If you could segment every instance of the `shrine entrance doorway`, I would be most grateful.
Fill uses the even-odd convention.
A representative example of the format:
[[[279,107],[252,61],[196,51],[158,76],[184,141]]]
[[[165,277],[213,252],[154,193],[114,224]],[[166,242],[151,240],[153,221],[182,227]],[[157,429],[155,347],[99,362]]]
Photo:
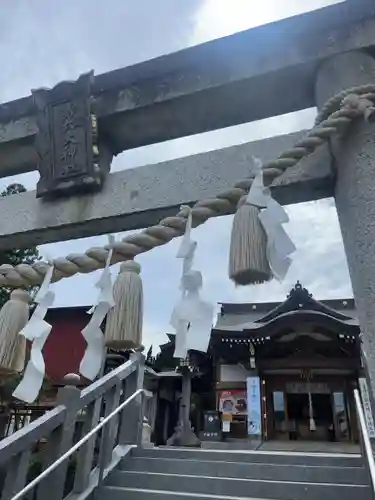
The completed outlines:
[[[276,440],[346,442],[355,442],[357,438],[357,425],[352,396],[354,380],[348,374],[334,375],[315,374],[313,381],[302,380],[297,374],[290,373],[281,375],[271,374],[265,377],[267,408],[267,438]]]

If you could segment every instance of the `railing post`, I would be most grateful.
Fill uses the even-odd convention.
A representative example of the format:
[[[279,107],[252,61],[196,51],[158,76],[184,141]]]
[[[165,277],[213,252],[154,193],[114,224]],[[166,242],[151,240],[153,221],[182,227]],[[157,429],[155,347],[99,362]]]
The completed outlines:
[[[76,472],[74,480],[73,493],[81,493],[86,489],[89,484],[91,471],[93,467],[93,462],[95,451],[95,447],[98,436],[94,436],[86,443],[82,447],[78,452]],[[82,437],[98,424],[102,405],[102,398],[101,396],[87,407],[85,420],[82,431]]]
[[[360,441],[361,450],[364,458],[366,468],[368,472],[370,484],[371,494],[372,498],[375,498],[375,463],[370,439],[368,434],[364,412],[360,396],[358,389],[354,389],[354,397],[359,427]]]
[[[28,470],[30,462],[31,454],[31,449],[29,449],[12,458],[7,465],[7,471],[2,491],[1,492],[1,500],[9,500],[25,486],[27,478]]]
[[[143,411],[143,396],[139,395],[126,407],[120,416],[119,445],[134,444],[140,445],[142,441]],[[131,374],[125,381],[125,388],[123,396],[123,400],[127,399],[138,390],[143,388],[144,377],[145,357],[139,353],[131,354],[131,360],[138,360],[138,365],[136,371]]]
[[[108,465],[111,460],[112,453],[117,435],[118,428],[119,416],[117,415],[103,428],[102,432],[103,440],[103,444],[100,452],[102,459],[102,464],[104,467]],[[112,413],[120,404],[121,390],[121,385],[119,380],[119,384],[112,388],[109,392],[105,394],[104,398],[105,402],[105,412],[104,417],[106,417]]]
[[[142,447],[148,447],[152,446],[151,440],[152,434],[151,418],[150,402],[152,405],[152,396],[153,398],[152,392],[145,390],[143,394],[142,422],[142,428],[141,443]]]
[[[117,436],[119,418],[118,414],[105,426],[102,428],[101,432],[99,450],[99,471],[98,482],[94,498],[95,500],[100,497],[102,487],[105,468],[110,464],[112,456],[115,441]],[[104,395],[105,408],[104,418],[109,416],[120,404],[121,390],[120,380],[119,383]]]
[[[93,466],[93,461],[95,454],[95,448],[97,441],[97,436],[95,436],[82,446],[78,453],[76,471],[74,480],[73,493],[81,493],[88,487],[90,480],[90,476]],[[102,407],[103,397],[100,396],[87,406],[86,415],[82,431],[82,436],[86,435],[90,430],[97,426],[99,421]],[[107,350],[105,350],[104,359],[98,378],[100,378],[104,375],[105,367],[105,363],[107,355]]]
[[[74,374],[69,374],[64,377],[66,386],[59,389],[57,397],[57,405],[65,405],[67,409],[67,413],[64,423],[59,427],[48,437],[48,441],[46,445],[46,450],[43,462],[43,469],[45,469],[71,448],[73,441],[76,424],[77,416],[80,404],[80,390],[75,386],[79,383],[80,377]],[[64,489],[69,462],[68,460],[63,463],[44,480],[40,484],[37,490],[37,500],[62,500],[64,496]]]

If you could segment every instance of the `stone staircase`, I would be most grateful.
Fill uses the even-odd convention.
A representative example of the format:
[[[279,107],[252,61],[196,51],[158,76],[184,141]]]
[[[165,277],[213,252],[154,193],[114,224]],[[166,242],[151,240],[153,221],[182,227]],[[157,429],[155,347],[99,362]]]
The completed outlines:
[[[199,500],[271,499],[277,500],[372,500],[367,471],[364,467],[363,458],[358,455],[316,454],[266,452],[212,451],[168,448],[150,449],[133,448],[131,452],[107,478],[99,499],[124,500],[185,500],[192,498]]]

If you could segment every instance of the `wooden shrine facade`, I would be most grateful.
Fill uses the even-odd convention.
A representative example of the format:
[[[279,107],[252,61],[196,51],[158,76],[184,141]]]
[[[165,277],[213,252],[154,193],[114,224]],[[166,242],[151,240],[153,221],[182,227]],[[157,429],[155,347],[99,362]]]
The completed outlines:
[[[215,361],[217,409],[220,409],[221,394],[235,392],[246,394],[246,380],[250,377],[258,378],[260,387],[261,433],[263,439],[288,439],[356,441],[358,436],[353,396],[353,391],[363,374],[360,351],[360,332],[353,299],[317,301],[298,281],[283,303],[243,304],[223,304],[211,337],[211,352]],[[231,435],[245,438],[248,434],[248,424],[246,410],[233,415]]]
[[[298,281],[284,302],[235,304],[223,304],[212,332],[209,351],[206,355],[196,353],[197,372],[193,382],[191,417],[194,428],[203,440],[240,439],[312,440],[357,441],[358,435],[352,389],[358,387],[359,379],[364,377],[360,352],[360,331],[353,299],[317,301]],[[162,433],[158,432],[158,444],[163,444],[173,431],[178,412],[178,402],[181,380],[177,378],[168,380],[169,402],[175,416],[165,424],[164,412],[158,411],[158,426],[164,429]],[[259,383],[260,436],[249,436],[249,428],[247,383],[250,377]],[[168,334],[169,341],[161,347],[161,351],[153,364],[156,371],[174,370],[178,360],[173,359],[174,335]],[[211,432],[206,425],[210,412],[216,412],[221,427]],[[229,432],[223,433],[224,421],[231,412]],[[311,428],[311,410],[314,424]],[[159,402],[164,397],[160,391]],[[166,379],[160,387],[166,384]]]

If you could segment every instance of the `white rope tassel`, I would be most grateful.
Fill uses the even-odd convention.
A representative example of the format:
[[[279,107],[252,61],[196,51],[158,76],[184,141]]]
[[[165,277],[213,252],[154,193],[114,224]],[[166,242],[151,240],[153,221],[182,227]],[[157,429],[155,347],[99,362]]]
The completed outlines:
[[[55,293],[49,289],[54,269],[53,265],[50,265],[47,271],[43,282],[34,300],[37,306],[28,322],[20,332],[20,335],[32,342],[30,353],[30,358],[25,370],[23,378],[13,393],[13,397],[28,403],[33,403],[38,396],[44,380],[45,372],[45,364],[42,350],[52,328],[52,326],[44,320],[47,311],[53,304],[55,297]]]
[[[21,289],[16,289],[11,293],[10,298],[4,305],[0,312],[0,370],[8,372],[20,372],[24,369],[26,352],[26,339],[18,334],[27,323],[29,319],[29,305],[31,301],[30,295],[25,291]]]
[[[116,279],[113,289],[113,293],[115,305],[110,311],[107,317],[105,332],[105,343],[107,347],[117,350],[124,349],[139,349],[142,345],[143,305],[143,292],[142,281],[140,276],[141,266],[134,261],[128,261],[121,264],[119,273]]]
[[[272,276],[269,266],[267,256],[267,238],[259,218],[260,209],[266,207],[267,199],[264,194],[263,180],[260,159],[253,158],[255,168],[258,173],[254,179],[248,195],[240,200],[233,222],[232,228],[229,261],[229,278],[237,285],[244,285],[262,283],[270,280]]]
[[[85,352],[80,364],[80,373],[86,378],[93,381],[99,373],[103,363],[105,350],[104,336],[102,331],[101,326],[106,316],[110,310],[115,304],[113,296],[113,291],[110,268],[113,252],[113,246],[115,242],[113,235],[108,235],[109,249],[105,266],[98,281],[95,286],[99,289],[99,295],[96,305],[92,307],[88,313],[92,315],[88,325],[82,330],[82,334],[87,343]]]
[[[170,322],[176,332],[176,336],[174,358],[186,358],[189,350],[195,350],[207,353],[211,333],[214,309],[212,305],[202,300],[199,294],[203,282],[202,275],[199,271],[192,270],[193,261],[197,243],[191,239],[192,217],[192,213],[190,208],[186,207],[189,211],[187,219],[186,229],[181,244],[177,253],[177,258],[183,259],[183,269],[180,287],[182,291],[182,296],[174,308],[172,313]]]

